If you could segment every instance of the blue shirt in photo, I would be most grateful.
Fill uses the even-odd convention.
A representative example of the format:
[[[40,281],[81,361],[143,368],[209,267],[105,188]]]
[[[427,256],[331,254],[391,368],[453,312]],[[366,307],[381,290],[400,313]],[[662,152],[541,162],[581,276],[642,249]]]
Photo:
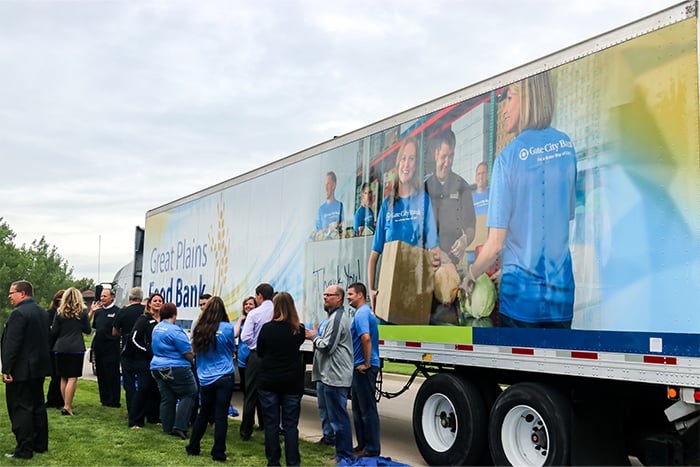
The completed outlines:
[[[328,229],[331,223],[343,223],[343,203],[335,199],[332,203],[325,202],[320,206],[317,213],[316,224],[315,226],[317,231]]]
[[[359,235],[359,228],[362,227],[364,228],[369,227],[374,229],[375,218],[372,209],[368,207],[360,206],[357,210],[354,217],[354,227],[355,233]]]
[[[388,206],[391,197],[387,197],[382,204],[379,212],[372,249],[381,254],[384,248],[384,244],[396,240],[400,240],[415,246],[419,246],[428,250],[435,248],[438,244],[437,230],[433,211],[429,196],[423,191],[405,198],[400,198],[394,202],[392,206]]]
[[[574,216],[576,170],[576,154],[570,138],[564,133],[550,127],[542,130],[525,130],[503,149],[495,160],[488,208],[487,227],[507,230],[502,253],[502,278],[500,290],[500,313],[527,323],[569,321],[573,316],[574,282],[569,245],[569,222]]]

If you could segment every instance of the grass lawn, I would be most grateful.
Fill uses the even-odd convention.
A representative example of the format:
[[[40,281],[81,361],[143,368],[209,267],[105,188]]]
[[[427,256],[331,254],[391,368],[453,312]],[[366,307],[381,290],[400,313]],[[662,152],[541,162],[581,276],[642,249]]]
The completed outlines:
[[[32,460],[8,459],[2,455],[14,451],[15,440],[6,411],[4,383],[0,387],[0,465],[55,466],[177,466],[220,465],[211,459],[209,452],[213,443],[213,428],[209,426],[201,444],[202,455],[198,456],[187,456],[185,449],[186,441],[163,434],[161,426],[149,425],[140,430],[132,430],[127,427],[126,412],[123,394],[121,410],[100,406],[96,381],[79,379],[73,409],[75,416],[62,416],[59,409],[48,409],[49,433],[49,452],[42,454],[36,454]],[[240,419],[229,421],[227,455],[232,458],[231,465],[242,466],[261,466],[267,464],[264,452],[264,434],[257,431],[249,442],[242,442],[239,437]],[[334,454],[333,448],[300,440],[302,465],[322,465],[323,461]]]
[[[384,361],[382,371],[387,374],[393,373],[397,374],[408,375],[412,375],[416,368],[414,364],[398,363],[394,362]]]

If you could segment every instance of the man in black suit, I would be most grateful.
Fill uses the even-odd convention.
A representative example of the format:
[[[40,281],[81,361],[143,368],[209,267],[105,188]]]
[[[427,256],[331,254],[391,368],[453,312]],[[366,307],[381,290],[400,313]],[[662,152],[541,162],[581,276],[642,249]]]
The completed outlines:
[[[31,459],[34,452],[41,453],[48,451],[48,422],[43,390],[44,378],[51,373],[51,363],[49,358],[48,337],[48,313],[34,302],[32,284],[27,281],[16,281],[11,284],[8,297],[15,308],[10,315],[3,331],[1,342],[2,378],[6,386],[6,398],[8,413],[17,444],[13,453],[4,454],[8,457]]]

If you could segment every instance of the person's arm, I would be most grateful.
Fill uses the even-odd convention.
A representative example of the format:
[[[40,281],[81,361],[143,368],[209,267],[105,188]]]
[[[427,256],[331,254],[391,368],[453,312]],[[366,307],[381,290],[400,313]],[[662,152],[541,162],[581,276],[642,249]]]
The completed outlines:
[[[255,319],[257,315],[255,308],[248,315],[246,319],[246,323],[241,333],[240,338],[245,344],[249,346],[253,343],[254,332],[256,325],[256,321]]]
[[[316,334],[311,338],[317,350],[326,353],[330,353],[334,352],[339,341],[341,331],[340,326],[341,323],[340,318],[342,310],[337,310],[331,315],[321,337]]]
[[[377,297],[378,291],[375,285],[375,279],[376,267],[379,257],[379,252],[372,250],[368,261],[368,269],[367,273],[369,289],[369,293],[371,305],[372,309],[375,309],[376,295]]]
[[[427,193],[424,192],[424,218],[423,234],[424,248],[428,250],[432,253],[432,267],[436,270],[440,267],[441,261],[441,251],[439,247],[439,243],[437,231],[437,225],[430,198]]]
[[[463,235],[456,240],[450,249],[450,253],[458,258],[462,257],[473,240],[476,233],[476,214],[474,211],[474,200],[466,182],[463,181],[462,188],[460,192],[460,201],[463,222],[461,228]]]
[[[246,318],[246,315],[242,313],[238,320],[236,322],[234,326],[234,335],[235,339],[240,337],[240,332],[242,325]]]
[[[53,321],[50,327],[50,333],[52,337],[54,337],[58,336],[60,332],[61,320],[59,320],[59,316],[57,312],[54,317]]]
[[[122,314],[120,310],[116,315],[113,321],[113,325],[111,333],[113,337],[119,337],[121,336],[121,332],[120,328],[121,324],[121,318]]]
[[[370,333],[363,333],[360,337],[364,358],[364,362],[355,368],[362,373],[371,367],[371,358],[372,346],[370,337]]]
[[[498,256],[501,252],[503,247],[506,235],[506,229],[498,228],[490,228],[486,241],[475,261],[471,266],[469,271],[470,275],[470,281],[475,281],[479,276],[487,271],[496,260]]]
[[[80,317],[82,327],[81,331],[85,334],[90,334],[92,330],[88,316],[88,312],[86,311],[82,311]]]
[[[262,327],[258,336],[256,351],[259,357],[263,358],[267,350],[268,332],[269,328],[267,324]]]
[[[184,353],[183,356],[190,364],[194,364],[194,359],[195,359],[193,351],[190,350],[190,351]]]
[[[5,326],[5,330],[3,334],[1,358],[2,358],[2,378],[5,383],[9,383],[13,382],[12,374],[14,365],[20,352],[23,338],[27,324],[23,316],[17,311],[13,311],[7,321]]]
[[[142,352],[147,353],[148,351],[148,344],[146,341],[146,330],[148,326],[148,320],[140,318],[136,322],[132,330],[131,337],[131,342],[136,348]]]

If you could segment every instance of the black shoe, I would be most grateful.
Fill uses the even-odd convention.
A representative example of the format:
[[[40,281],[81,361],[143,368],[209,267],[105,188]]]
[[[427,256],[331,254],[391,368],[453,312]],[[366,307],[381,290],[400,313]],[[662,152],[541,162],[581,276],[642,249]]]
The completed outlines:
[[[335,445],[335,441],[327,438],[326,437],[322,437],[317,443],[318,444],[324,445],[333,446]]]
[[[248,441],[250,440],[252,435],[248,434],[249,435],[241,434],[240,435],[240,439],[243,441]]]
[[[180,437],[183,441],[184,440],[188,439],[187,433],[182,430],[178,429],[173,429],[170,434],[172,436]]]
[[[72,416],[73,414],[66,409],[64,408],[62,408],[61,411],[61,415],[66,416]]]

